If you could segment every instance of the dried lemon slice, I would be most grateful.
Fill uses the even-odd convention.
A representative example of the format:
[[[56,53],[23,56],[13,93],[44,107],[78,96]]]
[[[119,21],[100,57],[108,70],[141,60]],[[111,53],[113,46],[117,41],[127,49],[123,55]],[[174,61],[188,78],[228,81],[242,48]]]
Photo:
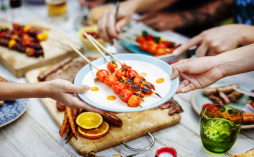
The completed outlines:
[[[76,124],[82,128],[86,129],[90,129],[97,128],[102,124],[103,120],[102,116],[100,114],[92,112],[85,112],[81,114],[77,117],[76,122]]]
[[[78,132],[83,136],[89,139],[94,139],[99,138],[103,136],[108,132],[109,128],[109,126],[107,122],[103,121],[103,122],[98,128],[92,129],[84,129],[80,127],[78,127]]]

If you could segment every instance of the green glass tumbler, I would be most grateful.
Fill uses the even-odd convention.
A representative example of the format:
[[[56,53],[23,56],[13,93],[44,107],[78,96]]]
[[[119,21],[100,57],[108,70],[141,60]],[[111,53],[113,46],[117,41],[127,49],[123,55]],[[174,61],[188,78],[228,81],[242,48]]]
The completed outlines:
[[[200,134],[203,145],[208,151],[216,153],[222,153],[228,151],[234,144],[241,129],[242,124],[243,122],[243,118],[242,113],[241,111],[229,106],[225,105],[211,105],[202,110],[201,114],[200,115]]]

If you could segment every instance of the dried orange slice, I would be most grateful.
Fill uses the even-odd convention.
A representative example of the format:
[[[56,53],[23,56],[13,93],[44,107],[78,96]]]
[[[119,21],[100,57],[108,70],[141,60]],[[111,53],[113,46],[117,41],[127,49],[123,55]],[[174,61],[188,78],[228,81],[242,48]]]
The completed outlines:
[[[101,125],[97,128],[93,129],[84,129],[80,127],[78,127],[78,132],[83,136],[86,138],[90,139],[94,139],[99,138],[105,135],[108,131],[109,130],[109,126],[107,122],[103,121]]]
[[[92,112],[85,112],[81,114],[77,117],[76,122],[76,124],[82,128],[86,129],[90,129],[97,128],[102,124],[103,120],[102,116],[100,114]]]

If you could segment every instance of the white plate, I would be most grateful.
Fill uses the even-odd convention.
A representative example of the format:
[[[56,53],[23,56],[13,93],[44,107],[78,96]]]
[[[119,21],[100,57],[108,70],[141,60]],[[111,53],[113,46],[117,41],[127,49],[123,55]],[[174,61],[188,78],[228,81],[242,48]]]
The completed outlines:
[[[118,95],[115,94],[112,89],[103,83],[99,82],[94,82],[94,78],[96,77],[96,70],[89,65],[87,65],[83,68],[80,71],[77,75],[75,79],[74,84],[80,85],[81,84],[91,86],[89,87],[95,86],[99,88],[99,91],[95,92],[90,90],[87,92],[82,94],[78,94],[83,100],[93,106],[107,111],[118,112],[136,112],[154,108],[164,103],[172,97],[175,93],[177,89],[179,84],[179,80],[178,78],[171,80],[170,79],[171,74],[172,70],[170,66],[166,63],[158,59],[151,57],[142,55],[132,54],[122,54],[118,55],[114,55],[120,60],[128,65],[133,67],[138,73],[143,73],[143,72],[147,74],[146,79],[148,81],[155,85],[156,92],[157,92],[161,95],[162,99],[157,96],[153,94],[149,97],[145,97],[142,103],[142,107],[128,107],[127,104],[121,101]],[[107,61],[102,58],[92,62],[100,69],[107,69]],[[163,78],[164,82],[158,85],[155,81],[159,78]],[[107,97],[111,95],[117,98],[113,101],[107,100]],[[113,58],[109,57],[110,61]]]

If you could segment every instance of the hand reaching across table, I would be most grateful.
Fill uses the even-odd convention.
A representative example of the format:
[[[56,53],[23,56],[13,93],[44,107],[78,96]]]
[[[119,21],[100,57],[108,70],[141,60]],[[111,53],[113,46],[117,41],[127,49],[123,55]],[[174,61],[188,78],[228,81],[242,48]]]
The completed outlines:
[[[90,89],[88,88],[90,87],[83,85],[75,85],[68,81],[59,79],[54,80],[45,82],[37,83],[31,84],[33,83],[18,83],[0,82],[0,88],[5,90],[0,90],[0,100],[10,100],[24,98],[44,98],[48,97],[60,102],[73,109],[82,108],[82,109],[86,109],[92,107],[81,100],[75,95],[78,93],[83,93]]]
[[[197,89],[204,88],[214,83],[220,79],[224,77],[242,73],[252,71],[254,70],[254,64],[253,60],[254,50],[254,44],[240,48],[220,54],[221,55],[205,57],[189,59],[184,60],[171,65],[173,69],[171,79],[173,79],[179,76],[181,82],[178,89],[177,93],[186,93],[193,90]]]
[[[230,25],[222,26],[217,27],[207,30],[196,36],[191,39],[182,45],[173,52],[174,55],[177,56],[183,53],[193,46],[198,46],[196,53],[195,52],[196,57],[208,56],[212,56],[228,51],[232,50],[236,47],[240,45],[246,45],[250,44],[254,42],[254,26],[245,25],[239,24],[234,24]]]
[[[120,39],[118,35],[123,27],[129,23],[133,14],[135,13],[139,13],[147,11],[153,11],[161,9],[166,6],[176,1],[177,0],[169,0],[159,1],[159,3],[158,4],[158,0],[133,0],[131,1],[127,1],[120,3],[117,20],[117,23],[115,23],[115,14],[116,10],[115,8],[110,10],[104,11],[99,20],[98,25],[99,33],[102,38],[106,41],[107,41],[108,43],[110,38],[114,38],[118,40]]]

